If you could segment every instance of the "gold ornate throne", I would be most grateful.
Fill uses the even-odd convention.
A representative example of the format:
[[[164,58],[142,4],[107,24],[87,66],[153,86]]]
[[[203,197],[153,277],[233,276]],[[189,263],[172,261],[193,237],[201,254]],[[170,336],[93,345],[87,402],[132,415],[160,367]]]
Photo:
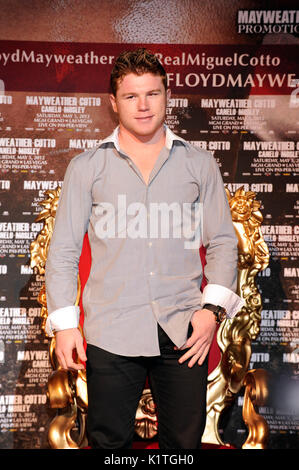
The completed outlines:
[[[257,407],[264,404],[268,394],[266,370],[258,369],[248,370],[251,353],[251,343],[258,336],[262,309],[261,297],[256,284],[256,275],[267,267],[269,260],[269,254],[267,246],[263,239],[260,227],[263,219],[255,192],[245,192],[241,186],[233,195],[226,189],[234,226],[238,239],[238,294],[245,300],[244,305],[234,318],[225,320],[220,326],[217,332],[217,342],[220,352],[218,365],[209,373],[207,396],[207,422],[202,441],[209,444],[224,445],[219,433],[219,419],[224,410],[231,405],[238,392],[244,387],[243,418],[248,430],[248,436],[242,448],[266,448],[268,433],[267,423],[257,412]],[[58,411],[50,424],[48,434],[50,447],[59,449],[74,448],[82,448],[88,445],[86,437],[86,418],[88,406],[85,370],[76,372],[66,371],[59,366],[55,356],[55,338],[52,338],[50,344],[50,358],[53,369],[48,381],[48,395],[50,407]],[[43,228],[31,246],[31,267],[40,274],[44,274],[48,248],[53,230],[57,205],[60,193],[60,186],[53,190],[45,191],[45,199],[40,203],[43,207],[36,220],[43,221]],[[139,437],[146,440],[154,438],[158,431],[158,427],[153,398],[150,389],[146,388],[141,397],[136,415],[135,430]],[[42,328],[45,332],[45,324],[47,317],[47,308],[45,286],[43,284],[37,300],[41,305]],[[78,292],[76,304],[79,305],[81,293],[81,283],[78,275]]]

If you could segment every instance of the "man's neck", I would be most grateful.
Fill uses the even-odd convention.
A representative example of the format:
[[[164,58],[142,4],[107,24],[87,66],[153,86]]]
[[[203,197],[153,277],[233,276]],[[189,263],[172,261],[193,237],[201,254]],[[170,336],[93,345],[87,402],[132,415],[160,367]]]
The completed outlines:
[[[151,171],[152,171],[160,153],[165,144],[166,139],[165,126],[161,127],[160,132],[151,137],[143,137],[135,136],[127,132],[122,132],[121,126],[119,130],[119,141],[120,149],[124,151],[131,159],[139,169],[146,184],[148,184]]]
[[[130,156],[154,155],[159,153],[165,144],[166,139],[166,135],[165,130],[163,126],[156,132],[152,135],[148,135],[142,136],[133,134],[124,128],[120,125],[119,130],[119,134],[118,136],[120,148],[126,153]]]

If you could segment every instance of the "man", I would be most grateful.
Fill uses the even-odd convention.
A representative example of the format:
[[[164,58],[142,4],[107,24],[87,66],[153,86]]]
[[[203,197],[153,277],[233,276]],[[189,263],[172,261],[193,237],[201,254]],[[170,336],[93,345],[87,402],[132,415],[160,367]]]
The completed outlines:
[[[237,274],[237,241],[232,224],[230,212],[218,166],[211,155],[195,148],[171,132],[164,124],[167,102],[170,96],[165,71],[155,56],[142,48],[135,51],[122,53],[116,61],[111,76],[111,104],[119,119],[118,128],[96,148],[79,155],[70,162],[65,176],[46,266],[46,282],[49,317],[47,322],[48,334],[56,334],[56,354],[62,367],[76,370],[84,366],[73,361],[72,352],[76,349],[80,360],[86,363],[88,394],[88,431],[91,447],[107,449],[128,448],[132,445],[136,409],[147,377],[157,406],[160,448],[199,448],[205,424],[208,353],[218,321],[225,311],[232,317],[239,309],[243,301],[235,293]],[[88,231],[92,257],[91,272],[83,293],[84,319],[84,333],[87,343],[86,357],[82,337],[78,329],[79,309],[73,305],[76,299],[78,264],[84,235]],[[203,273],[199,255],[200,243],[206,247],[205,275],[208,283],[201,293]]]

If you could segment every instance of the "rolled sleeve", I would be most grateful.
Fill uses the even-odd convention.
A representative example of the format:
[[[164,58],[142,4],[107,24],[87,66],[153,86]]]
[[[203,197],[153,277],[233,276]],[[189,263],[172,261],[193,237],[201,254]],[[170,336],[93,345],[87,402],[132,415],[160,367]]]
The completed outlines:
[[[227,313],[227,318],[233,318],[241,309],[245,302],[241,297],[231,290],[221,285],[213,284],[207,284],[203,291],[202,301],[202,305],[210,303],[210,304],[219,305],[225,309]]]
[[[55,332],[71,328],[76,328],[79,326],[80,310],[79,306],[68,306],[63,308],[55,310],[48,316],[45,327],[46,334],[51,337],[53,337]]]

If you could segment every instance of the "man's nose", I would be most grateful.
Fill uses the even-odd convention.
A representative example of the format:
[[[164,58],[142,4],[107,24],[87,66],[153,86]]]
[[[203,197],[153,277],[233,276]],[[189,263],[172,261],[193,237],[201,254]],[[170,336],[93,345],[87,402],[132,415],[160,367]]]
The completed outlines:
[[[148,108],[148,100],[146,96],[141,96],[140,98],[139,96],[138,105],[138,109],[141,110],[147,110]]]

